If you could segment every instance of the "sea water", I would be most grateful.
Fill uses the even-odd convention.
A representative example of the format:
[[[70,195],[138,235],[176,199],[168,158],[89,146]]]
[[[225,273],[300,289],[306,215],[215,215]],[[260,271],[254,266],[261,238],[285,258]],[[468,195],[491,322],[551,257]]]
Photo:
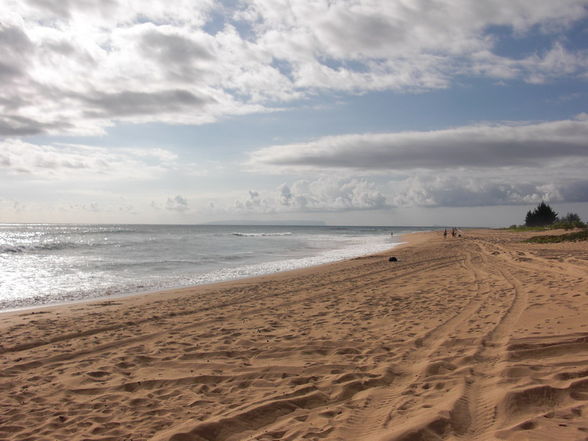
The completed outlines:
[[[92,299],[223,281],[271,273],[326,263],[390,249],[399,243],[399,235],[420,228],[364,227],[168,225],[114,225],[0,224],[0,310],[22,308]]]

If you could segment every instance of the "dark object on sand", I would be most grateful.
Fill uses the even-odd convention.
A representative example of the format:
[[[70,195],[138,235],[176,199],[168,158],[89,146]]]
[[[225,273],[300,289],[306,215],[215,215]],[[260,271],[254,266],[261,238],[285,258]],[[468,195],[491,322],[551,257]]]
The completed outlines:
[[[389,262],[396,262],[399,260],[395,257],[390,257],[389,260]]]

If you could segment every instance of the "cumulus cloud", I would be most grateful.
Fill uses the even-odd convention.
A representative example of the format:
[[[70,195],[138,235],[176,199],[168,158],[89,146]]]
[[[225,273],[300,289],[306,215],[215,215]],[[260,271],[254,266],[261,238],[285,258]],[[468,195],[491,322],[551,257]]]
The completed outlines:
[[[273,190],[264,192],[250,191],[248,198],[237,200],[234,207],[238,212],[266,213],[297,212],[340,211],[378,209],[387,207],[386,198],[376,187],[374,183],[362,178],[335,179],[331,178],[320,178],[312,180],[298,180],[290,184],[283,184]]]
[[[273,200],[271,197],[268,199],[260,197],[260,193],[258,191],[250,190],[248,192],[248,197],[243,199],[239,199],[235,201],[233,209],[238,212],[270,213],[275,212],[275,205]]]
[[[488,29],[495,27],[511,29],[519,36],[537,26],[547,34],[550,30],[559,29],[586,15],[585,1],[567,1],[564,8],[545,0],[531,4],[498,0],[484,3],[461,0],[444,0],[433,3],[423,0],[408,3],[397,1],[354,2],[344,0],[328,2],[254,0],[249,12],[260,20],[257,26],[261,41],[281,58],[290,62],[297,84],[312,87],[329,87],[357,90],[395,88],[400,89],[445,87],[455,75],[481,73],[488,76],[501,78],[526,77],[553,69],[550,56],[519,59],[498,56],[492,52],[497,39]],[[558,70],[566,66],[566,72],[581,74],[586,66],[587,57],[584,51],[568,53],[561,47],[564,56]]]
[[[557,203],[572,202],[588,202],[588,180],[568,180],[564,177],[557,177],[553,179],[534,179],[527,176],[510,176],[503,179],[494,178],[480,179],[476,176],[434,175],[420,174],[400,179],[386,180],[369,177],[335,178],[325,177],[295,181],[267,191],[250,191],[247,197],[236,201],[233,207],[224,208],[216,207],[212,211],[222,210],[224,214],[235,213],[266,214],[291,213],[344,212],[363,210],[373,210],[418,207],[469,207],[521,205],[535,204],[544,201]]]
[[[459,167],[493,168],[500,167],[536,167],[546,163],[574,158],[586,162],[588,158],[588,120],[583,114],[578,119],[518,125],[475,125],[442,130],[332,136],[305,143],[272,146],[255,151],[250,155],[249,166],[324,168],[341,168],[371,170],[445,169]]]
[[[463,176],[414,176],[404,180],[388,183],[388,199],[391,205],[397,207],[440,207],[460,207],[534,204],[542,201],[559,202],[588,202],[588,190],[587,181],[577,182],[567,182],[563,179],[550,180],[550,182],[529,180],[526,176],[514,176],[502,181]]]
[[[158,121],[175,124],[205,124],[226,115],[266,111],[286,101],[307,97],[319,91],[420,90],[450,86],[457,76],[474,75],[539,83],[567,76],[584,76],[588,65],[588,52],[567,46],[561,33],[587,15],[586,0],[550,1],[495,0],[476,3],[468,0],[361,1],[337,0],[311,3],[305,0],[255,0],[225,4],[212,0],[177,0],[173,2],[129,0],[8,0],[0,25],[0,79],[5,86],[0,93],[0,136],[17,136],[41,133],[96,134],[119,121],[139,122]],[[512,39],[539,31],[549,43],[540,52],[516,58],[497,54],[494,47],[501,37],[491,30],[499,28]]]
[[[166,202],[165,207],[167,210],[179,212],[184,212],[188,210],[189,206],[187,199],[177,194],[174,198],[168,198]]]

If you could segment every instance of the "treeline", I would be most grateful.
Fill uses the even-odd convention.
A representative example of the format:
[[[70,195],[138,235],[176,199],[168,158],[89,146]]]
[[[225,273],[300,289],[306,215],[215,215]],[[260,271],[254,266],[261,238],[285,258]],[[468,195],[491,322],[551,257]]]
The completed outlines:
[[[569,213],[562,217],[559,217],[558,213],[553,210],[549,205],[542,201],[535,209],[528,211],[525,217],[525,222],[524,226],[513,225],[511,228],[519,229],[530,228],[568,229],[581,228],[586,228],[586,225],[577,213]]]

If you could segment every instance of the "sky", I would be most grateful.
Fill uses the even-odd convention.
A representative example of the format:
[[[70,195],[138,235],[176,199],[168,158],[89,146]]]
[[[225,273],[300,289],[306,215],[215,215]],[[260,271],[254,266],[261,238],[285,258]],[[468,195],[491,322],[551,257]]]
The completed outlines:
[[[505,226],[523,223],[526,212],[544,200],[562,215],[573,211],[588,220],[588,0],[238,0],[5,0],[0,13],[0,222],[131,223],[285,222],[314,221],[334,225],[414,225]]]

